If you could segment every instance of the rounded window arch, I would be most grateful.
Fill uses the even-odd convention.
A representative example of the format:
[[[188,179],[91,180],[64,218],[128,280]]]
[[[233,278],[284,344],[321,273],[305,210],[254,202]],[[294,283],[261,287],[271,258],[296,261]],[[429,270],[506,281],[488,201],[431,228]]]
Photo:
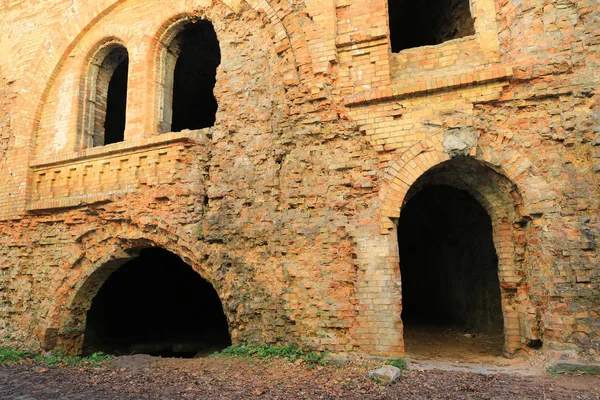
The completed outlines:
[[[186,19],[178,23],[170,29],[161,41],[163,45],[159,54],[160,59],[159,86],[159,133],[199,129],[210,127],[215,124],[216,114],[218,107],[217,101],[213,93],[216,81],[216,72],[221,60],[220,48],[216,33],[212,23],[207,20]]]
[[[84,99],[81,131],[80,136],[81,148],[95,147],[120,142],[124,140],[127,95],[127,87],[129,60],[128,50],[118,41],[111,39],[102,45],[91,59],[84,81]]]

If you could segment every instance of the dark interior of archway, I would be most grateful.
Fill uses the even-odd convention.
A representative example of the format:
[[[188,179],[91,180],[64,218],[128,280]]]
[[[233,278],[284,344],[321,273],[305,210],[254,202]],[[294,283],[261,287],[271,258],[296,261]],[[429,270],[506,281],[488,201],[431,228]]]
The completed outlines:
[[[474,34],[474,23],[470,11],[469,0],[435,0],[425,1],[403,0],[388,0],[389,12],[390,36],[392,51],[397,52],[405,49],[428,45],[436,45],[452,39],[460,38]]]
[[[100,350],[110,354],[147,354],[159,356],[192,357],[200,353],[210,353],[231,345],[227,321],[219,298],[214,288],[176,255],[160,248],[149,248],[141,251],[139,256],[120,267],[107,279],[94,299],[88,312],[83,351],[86,355]]]
[[[106,114],[104,126],[104,145],[120,142],[124,140],[127,92],[128,66],[128,57],[121,61],[115,70],[110,80],[107,95]]]
[[[173,89],[173,109],[171,131],[176,132],[185,129],[199,129],[214,126],[218,105],[213,93],[216,80],[216,70],[220,62],[220,52],[219,43],[214,29],[211,23],[203,20],[189,25],[174,40],[179,41],[180,51],[175,67]]]
[[[481,205],[468,192],[444,185],[432,185],[424,188],[413,196],[402,209],[398,232],[402,286],[402,317],[406,332],[415,327],[439,328],[443,330],[459,330],[465,332],[501,335],[503,328],[500,290],[497,267],[498,261],[493,242],[491,219]],[[408,340],[406,346],[410,350]]]

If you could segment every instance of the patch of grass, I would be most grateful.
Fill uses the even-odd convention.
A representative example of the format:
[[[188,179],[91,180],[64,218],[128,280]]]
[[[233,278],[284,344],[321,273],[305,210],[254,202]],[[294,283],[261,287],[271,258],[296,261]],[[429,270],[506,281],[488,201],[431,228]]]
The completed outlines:
[[[600,364],[588,364],[572,362],[558,362],[555,364],[547,367],[547,371],[551,376],[566,375],[583,375],[587,374],[594,375],[600,375]]]
[[[405,359],[401,358],[391,358],[393,359],[388,359],[385,364],[387,365],[391,365],[398,368],[402,371],[403,371],[407,369],[407,365]]]
[[[28,363],[45,366],[54,367],[61,365],[66,366],[91,365],[99,365],[113,358],[113,356],[98,352],[86,357],[73,357],[64,355],[58,352],[52,352],[44,354],[29,350],[18,350],[0,347],[0,365],[7,365],[21,363]]]
[[[285,346],[250,345],[232,345],[222,350],[221,352],[213,354],[211,357],[229,356],[238,357],[251,357],[268,360],[278,358],[294,362],[300,359],[308,363],[322,365],[326,365],[328,352],[307,352],[301,349],[296,348],[291,345]]]
[[[27,350],[18,350],[0,347],[0,365],[10,364],[14,364],[24,360],[32,359],[38,354],[34,352]]]

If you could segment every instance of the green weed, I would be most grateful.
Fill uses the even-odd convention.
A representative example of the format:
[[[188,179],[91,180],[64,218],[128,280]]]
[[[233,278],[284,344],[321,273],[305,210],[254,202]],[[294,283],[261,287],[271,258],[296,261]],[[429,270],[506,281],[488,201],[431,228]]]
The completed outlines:
[[[61,365],[66,366],[91,365],[98,365],[107,361],[113,358],[113,356],[98,352],[86,357],[73,357],[64,355],[58,352],[52,352],[44,354],[29,350],[18,350],[0,347],[0,365],[8,365],[26,362],[38,365],[53,367]]]
[[[291,362],[296,361],[300,359],[308,363],[322,365],[327,364],[327,352],[317,353],[319,352],[307,352],[301,349],[296,348],[291,345],[285,346],[250,345],[234,345],[224,349],[220,352],[213,355],[213,357],[227,356],[240,357],[251,357],[268,360],[277,358],[281,359],[285,359]]]
[[[391,365],[398,368],[403,371],[407,369],[407,365],[405,359],[401,358],[394,358],[392,359],[388,359],[385,364],[387,365]]]
[[[28,350],[19,350],[4,348],[0,347],[0,365],[12,364],[28,359],[32,359],[38,354]]]

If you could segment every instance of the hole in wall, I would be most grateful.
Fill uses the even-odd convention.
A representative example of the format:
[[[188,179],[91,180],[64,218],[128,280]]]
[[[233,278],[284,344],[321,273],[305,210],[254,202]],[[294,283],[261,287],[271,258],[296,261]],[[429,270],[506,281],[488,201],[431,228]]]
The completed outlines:
[[[83,354],[89,354],[98,351],[116,355],[129,354],[145,354],[167,357],[191,357],[201,354],[209,354],[231,345],[227,321],[219,298],[214,288],[179,257],[169,251],[158,248],[142,249],[138,257],[128,262],[112,273],[99,290],[87,314],[87,322],[84,339]]]
[[[528,340],[527,343],[527,347],[531,348],[532,349],[540,349],[543,347],[543,343],[542,340],[538,339],[534,339],[536,340]]]
[[[405,49],[423,46],[440,44],[446,41],[475,34],[474,23],[470,10],[469,0],[439,0],[423,1],[401,0],[388,0],[388,5],[390,32],[390,37],[392,52],[398,52]]]
[[[220,52],[219,43],[213,25],[208,21],[202,20],[188,25],[176,36],[170,47],[171,51],[178,52],[173,77],[172,119],[171,130],[177,132],[186,129],[194,130],[214,126],[218,105],[213,92],[216,81],[216,70],[220,62]]]

